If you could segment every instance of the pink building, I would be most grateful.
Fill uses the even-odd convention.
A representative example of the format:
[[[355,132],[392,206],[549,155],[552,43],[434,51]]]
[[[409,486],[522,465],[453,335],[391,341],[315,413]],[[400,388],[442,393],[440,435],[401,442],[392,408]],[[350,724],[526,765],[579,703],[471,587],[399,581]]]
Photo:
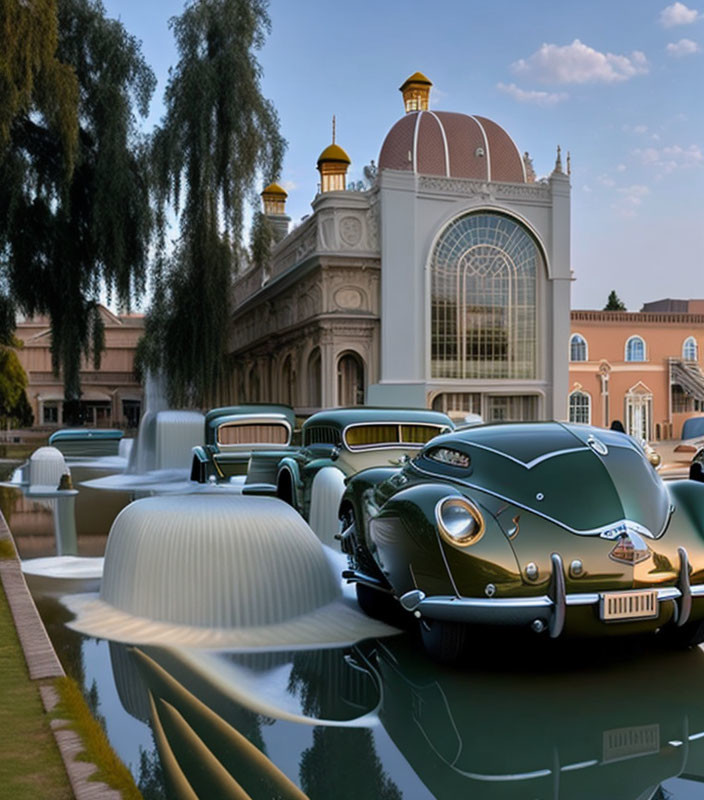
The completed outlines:
[[[144,332],[144,315],[116,315],[101,305],[100,311],[105,327],[105,350],[102,356],[101,369],[96,372],[90,359],[83,359],[80,376],[82,391],[81,402],[85,425],[92,427],[136,427],[141,411],[143,392],[141,385],[134,376],[134,359],[137,342]],[[63,381],[52,374],[50,346],[51,334],[48,318],[39,317],[19,322],[15,334],[25,345],[17,351],[19,359],[28,376],[27,396],[35,417],[35,426],[61,426],[63,422]]]
[[[704,412],[704,374],[701,369],[704,340],[704,300],[663,300],[647,304],[642,312],[576,310],[571,312],[571,322],[568,406],[570,420],[607,427],[615,420],[621,421],[629,434],[650,440],[680,438],[683,420]]]

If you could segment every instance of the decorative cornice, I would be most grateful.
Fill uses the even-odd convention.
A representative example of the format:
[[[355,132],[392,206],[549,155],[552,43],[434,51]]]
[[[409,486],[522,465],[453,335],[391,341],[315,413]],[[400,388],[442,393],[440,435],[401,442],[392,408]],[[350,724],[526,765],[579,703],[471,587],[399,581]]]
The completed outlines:
[[[540,183],[525,184],[492,182],[464,179],[429,176],[418,176],[418,192],[469,197],[479,197],[483,199],[537,201],[549,202],[551,198],[551,193],[549,185]]]
[[[704,325],[704,314],[681,313],[671,312],[638,312],[591,310],[571,310],[571,320],[575,322],[620,322],[632,324],[663,324]]]

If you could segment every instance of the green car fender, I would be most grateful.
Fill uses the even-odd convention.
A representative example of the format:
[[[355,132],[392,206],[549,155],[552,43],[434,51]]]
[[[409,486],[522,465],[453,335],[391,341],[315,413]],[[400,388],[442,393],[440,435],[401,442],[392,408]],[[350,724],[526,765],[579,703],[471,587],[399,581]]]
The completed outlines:
[[[521,582],[514,553],[506,536],[493,516],[476,501],[471,501],[483,517],[483,533],[474,544],[467,546],[453,545],[441,536],[436,516],[436,510],[440,502],[449,497],[468,498],[454,487],[439,483],[418,483],[395,493],[383,506],[376,517],[370,522],[369,547],[376,561],[398,596],[417,587],[427,595],[457,595],[479,597],[485,596],[490,585]]]
[[[704,583],[704,484],[691,480],[671,481],[668,486],[674,510],[667,529],[665,536],[669,538],[674,536],[678,544],[686,549],[689,562],[691,568],[690,581],[696,584]]]
[[[277,496],[281,499],[300,510],[300,500],[302,492],[302,483],[300,474],[299,465],[293,457],[284,457],[279,464],[276,483],[277,487]]]

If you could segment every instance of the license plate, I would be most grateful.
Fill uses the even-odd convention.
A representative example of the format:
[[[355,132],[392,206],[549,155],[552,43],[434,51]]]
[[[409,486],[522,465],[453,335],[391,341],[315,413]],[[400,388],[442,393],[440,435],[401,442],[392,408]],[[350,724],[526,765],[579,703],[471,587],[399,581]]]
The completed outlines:
[[[658,724],[607,730],[603,734],[603,762],[615,761],[631,757],[659,752],[660,746],[660,733]]]
[[[602,593],[600,608],[602,621],[621,621],[656,618],[659,612],[658,605],[657,590],[647,590],[643,591]]]

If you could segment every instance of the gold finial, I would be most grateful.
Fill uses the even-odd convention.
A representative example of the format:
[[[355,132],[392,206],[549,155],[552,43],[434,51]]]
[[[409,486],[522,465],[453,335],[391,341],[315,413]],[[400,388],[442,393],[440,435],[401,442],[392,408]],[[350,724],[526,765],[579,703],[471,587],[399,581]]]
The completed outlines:
[[[61,475],[59,484],[57,488],[60,491],[73,490],[73,487],[71,475],[69,473],[65,473]]]
[[[332,117],[332,144],[335,144],[336,132],[336,119],[334,114]]]
[[[561,173],[563,172],[561,156],[561,148],[559,144],[557,147],[557,153],[555,165],[554,172]]]
[[[569,151],[567,153],[567,162],[566,160],[567,166],[567,175],[570,176],[571,174],[571,155]]]

